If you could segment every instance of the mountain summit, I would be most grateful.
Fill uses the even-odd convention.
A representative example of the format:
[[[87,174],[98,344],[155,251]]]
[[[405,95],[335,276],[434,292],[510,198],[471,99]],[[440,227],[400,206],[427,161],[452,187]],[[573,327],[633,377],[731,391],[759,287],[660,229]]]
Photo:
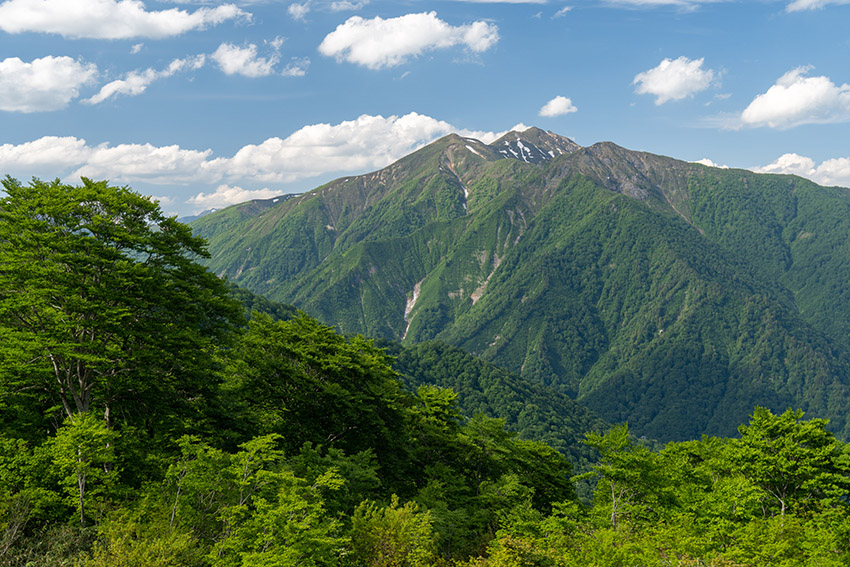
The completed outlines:
[[[581,147],[571,140],[548,131],[544,131],[536,127],[532,127],[522,132],[510,132],[489,145],[506,158],[513,158],[530,163],[537,163],[550,160],[560,155],[571,153],[577,150]]]
[[[374,173],[343,178],[271,206],[238,205],[199,219],[191,226],[210,241],[210,268],[254,291],[294,305],[343,331],[414,343],[437,338],[568,394],[611,422],[628,421],[633,432],[665,440],[693,438],[703,434],[732,435],[757,404],[781,411],[792,405],[833,420],[831,426],[847,439],[850,428],[850,222],[850,189],[821,187],[797,177],[718,169],[627,149],[608,142],[585,147],[550,132],[534,129],[508,134],[491,144],[451,134]]]

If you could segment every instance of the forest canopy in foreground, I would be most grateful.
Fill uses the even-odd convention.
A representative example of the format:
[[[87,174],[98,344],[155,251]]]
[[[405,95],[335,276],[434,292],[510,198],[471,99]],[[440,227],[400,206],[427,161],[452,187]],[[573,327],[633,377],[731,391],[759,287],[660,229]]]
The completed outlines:
[[[654,452],[630,436],[626,425],[587,434],[584,443],[599,456],[583,478],[597,481],[592,502],[583,502],[575,495],[572,466],[561,452],[507,431],[501,418],[461,415],[454,391],[429,384],[406,392],[389,356],[363,336],[346,337],[302,313],[281,321],[256,312],[248,324],[226,285],[200,267],[192,257],[205,255],[205,245],[184,226],[163,216],[158,206],[127,189],[85,180],[81,187],[35,181],[27,187],[7,178],[0,206],[0,564],[106,566],[374,566],[773,565],[845,565],[850,561],[849,452],[820,419],[805,420],[798,410],[778,414],[758,407],[735,439],[712,438],[672,443]]]

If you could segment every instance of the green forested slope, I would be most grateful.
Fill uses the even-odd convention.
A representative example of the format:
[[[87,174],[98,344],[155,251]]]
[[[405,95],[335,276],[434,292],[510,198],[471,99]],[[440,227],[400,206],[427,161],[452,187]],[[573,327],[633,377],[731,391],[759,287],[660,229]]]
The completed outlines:
[[[850,562],[850,448],[826,429],[827,422],[790,409],[778,414],[757,406],[733,438],[706,438],[669,444],[655,452],[635,440],[626,424],[587,434],[582,444],[595,455],[586,473],[574,479],[568,459],[546,444],[517,436],[505,427],[506,420],[479,415],[464,418],[455,391],[433,383],[457,384],[472,411],[503,413],[531,436],[556,434],[534,427],[544,422],[564,433],[599,422],[585,410],[559,416],[572,405],[546,388],[535,387],[440,342],[395,347],[409,382],[428,381],[414,393],[404,390],[388,354],[364,336],[345,336],[308,316],[227,286],[188,257],[204,257],[206,244],[140,194],[85,179],[82,187],[35,181],[28,187],[6,178],[0,216],[0,564],[11,567],[259,567],[360,567],[364,566],[485,567],[747,566],[842,566]],[[246,323],[234,294],[283,319],[255,312]],[[580,502],[573,487],[578,480],[594,488],[592,502]],[[576,435],[562,440],[567,451],[578,453]],[[778,318],[770,328],[781,335],[788,324]]]
[[[438,341],[430,341],[406,347],[393,344],[386,351],[396,357],[392,367],[401,374],[402,381],[413,391],[427,385],[449,388],[457,393],[458,408],[466,416],[482,415],[504,419],[507,427],[524,438],[543,441],[567,455],[578,469],[583,470],[598,456],[594,451],[582,443],[588,431],[603,431],[611,427],[567,396],[555,390],[523,379],[499,367],[486,362],[459,349]]]
[[[460,347],[523,376],[574,397],[611,422],[628,420],[637,434],[664,439],[685,439],[704,434],[731,434],[755,403],[778,411],[792,405],[832,418],[832,428],[848,436],[850,295],[850,190],[821,187],[799,178],[711,168],[629,150],[607,143],[569,151],[536,164],[504,157],[485,145],[451,135],[372,175],[343,179],[276,206],[221,231],[214,214],[193,223],[196,231],[211,240],[211,268],[278,301],[289,302],[348,333],[362,332],[411,344],[436,338]]]

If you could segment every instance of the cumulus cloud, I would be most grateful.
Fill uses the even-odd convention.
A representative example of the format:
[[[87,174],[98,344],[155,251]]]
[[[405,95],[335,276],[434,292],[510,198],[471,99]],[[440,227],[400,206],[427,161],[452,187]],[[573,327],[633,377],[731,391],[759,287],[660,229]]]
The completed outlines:
[[[665,58],[659,65],[652,69],[637,74],[632,83],[637,85],[635,91],[639,94],[650,94],[656,96],[655,104],[660,105],[671,100],[681,100],[709,88],[715,79],[716,74],[713,70],[701,68],[704,62],[703,58],[691,60],[683,56],[673,60]]]
[[[372,69],[379,69],[398,65],[427,51],[463,45],[474,52],[485,52],[499,41],[498,26],[484,21],[477,21],[467,25],[453,26],[438,18],[435,12],[408,14],[397,18],[383,19],[379,17],[368,19],[356,16],[350,18],[325,37],[319,47],[320,53]]]
[[[5,111],[27,113],[58,110],[66,107],[71,101],[79,96],[80,87],[92,83],[98,73],[96,65],[83,63],[66,56],[57,57],[47,56],[27,63],[16,57],[0,60],[0,110]]]
[[[423,145],[454,130],[448,123],[415,113],[411,113],[401,117],[393,116],[388,117],[363,115],[354,120],[342,122],[336,125],[320,124],[305,126],[284,139],[276,137],[268,139],[257,145],[248,145],[239,150],[232,158],[220,158],[211,164],[235,178],[249,178],[261,182],[290,182],[300,178],[316,176],[324,172],[360,170],[382,167]]]
[[[563,96],[556,96],[544,105],[539,112],[539,116],[544,117],[554,117],[576,112],[577,108],[570,99]]]
[[[107,143],[90,146],[83,138],[46,136],[36,140],[17,145],[9,144],[0,145],[0,171],[15,175],[55,177],[61,172],[66,179],[77,180],[82,176],[129,184],[140,182],[163,185],[216,181],[205,167],[212,154],[211,150],[201,151],[183,149],[176,145],[159,147],[148,144],[123,144],[112,146]]]
[[[850,121],[850,85],[846,84],[837,87],[827,76],[809,77],[805,75],[812,67],[799,67],[781,76],[765,93],[757,96],[740,115],[740,125],[756,127],[767,126],[772,128],[785,129],[805,124],[817,124],[834,123]]]
[[[274,73],[274,67],[279,61],[279,56],[276,52],[268,57],[258,57],[257,45],[253,44],[241,47],[228,43],[222,43],[211,56],[216,62],[224,73],[230,75],[237,74],[252,78],[268,76]]]
[[[174,145],[160,146],[145,144],[92,145],[81,139],[70,137],[47,137],[17,145],[10,144],[0,145],[0,171],[22,176],[61,177],[70,182],[78,182],[80,176],[98,179],[108,179],[115,183],[191,187],[197,192],[192,205],[215,206],[214,199],[235,198],[240,188],[246,191],[272,191],[276,194],[287,193],[285,189],[268,188],[334,174],[361,173],[383,167],[438,138],[453,132],[490,143],[506,132],[460,130],[446,122],[415,113],[405,115],[384,117],[366,115],[336,124],[315,124],[306,126],[284,138],[269,138],[258,144],[246,145],[231,156],[214,156],[212,150],[193,150]],[[526,125],[518,124],[512,130],[526,130]],[[265,194],[252,192],[251,199]]]
[[[753,168],[753,171],[761,173],[777,173],[798,175],[807,177],[813,174],[815,170],[815,161],[809,157],[801,156],[795,153],[786,153],[770,164],[766,166]]]
[[[85,161],[69,175],[73,179],[84,177],[103,179],[129,184],[139,182],[160,185],[176,185],[197,182],[214,182],[216,174],[209,172],[207,166],[212,150],[199,151],[184,149],[176,145],[158,147],[150,144],[121,144],[114,146],[102,144],[89,148]]]
[[[770,164],[765,166],[753,168],[753,172],[766,173],[792,174],[807,178],[821,185],[850,187],[850,158],[843,157],[826,160],[819,165],[811,158],[793,153],[786,153]]]
[[[728,169],[728,166],[724,165],[720,165],[714,162],[708,158],[702,158],[691,163],[696,163],[711,167],[721,168],[722,169]]]
[[[125,78],[113,81],[103,86],[98,93],[82,102],[89,104],[98,104],[110,98],[120,95],[135,96],[143,93],[152,82],[164,78],[170,77],[180,71],[197,70],[205,65],[205,55],[200,55],[194,57],[173,60],[164,70],[156,70],[151,68],[141,71],[133,71],[127,74]]]
[[[244,189],[238,186],[231,186],[226,184],[222,184],[217,187],[214,192],[210,193],[201,192],[189,199],[186,203],[199,205],[205,208],[219,208],[255,199],[268,199],[280,195],[280,192],[267,188],[252,190]]]
[[[174,36],[193,30],[199,30],[235,19],[250,19],[250,14],[231,4],[220,5],[213,8],[203,7],[191,12],[175,8],[158,11],[148,11],[141,0],[8,0],[0,4],[0,30],[10,33],[34,32],[56,34],[71,38],[120,39],[144,37],[149,38],[162,38]]]
[[[22,171],[36,169],[65,169],[76,166],[86,161],[91,153],[91,148],[87,145],[85,140],[72,137],[45,136],[36,140],[17,145],[9,144],[0,145],[0,171],[8,172]]]
[[[816,168],[814,180],[823,185],[837,185],[850,188],[850,158],[833,158],[823,162]]]
[[[841,5],[850,3],[850,0],[795,0],[786,6],[786,11],[789,12],[812,10],[823,8],[829,5]]]

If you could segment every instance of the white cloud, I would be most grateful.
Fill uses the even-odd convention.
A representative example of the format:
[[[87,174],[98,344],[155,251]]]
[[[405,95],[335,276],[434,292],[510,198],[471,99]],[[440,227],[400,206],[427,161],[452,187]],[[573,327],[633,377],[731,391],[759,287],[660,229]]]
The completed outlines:
[[[544,117],[555,117],[578,111],[577,107],[572,103],[571,99],[561,96],[556,96],[544,105],[539,112],[539,116]]]
[[[203,209],[214,208],[219,208],[255,199],[268,199],[280,195],[281,192],[266,188],[254,190],[248,190],[238,186],[231,186],[224,184],[217,186],[214,192],[210,193],[201,192],[189,199],[186,203],[200,205]]]
[[[215,177],[207,171],[208,158],[213,154],[211,150],[200,151],[183,149],[176,145],[159,147],[148,144],[121,144],[116,146],[102,145],[90,147],[85,162],[70,174],[72,180],[82,176],[98,179],[109,179],[114,182],[127,183],[141,182],[160,185],[170,185],[209,181]]]
[[[495,45],[499,38],[497,25],[480,20],[468,25],[453,26],[438,18],[435,12],[411,14],[385,20],[379,17],[368,20],[358,16],[351,17],[324,38],[319,47],[320,53],[373,69],[395,66],[405,62],[408,58],[417,56],[426,51],[463,45],[475,52],[483,52]]]
[[[362,0],[358,2],[353,2],[349,0],[343,0],[341,1],[335,1],[331,3],[330,7],[331,11],[335,12],[344,11],[356,11],[361,9],[369,4],[369,0]]]
[[[569,12],[572,10],[572,6],[565,6],[556,12],[552,17],[554,18],[558,18],[563,17]]]
[[[312,3],[311,0],[307,0],[306,2],[302,3],[293,3],[288,6],[287,11],[292,18],[298,21],[305,21],[308,13],[310,12]]]
[[[159,71],[149,68],[142,71],[133,71],[127,74],[124,79],[115,80],[103,86],[98,93],[82,102],[89,104],[98,104],[112,97],[120,95],[135,96],[143,93],[152,82],[160,79],[169,77],[180,71],[189,70],[197,70],[205,65],[205,55],[200,55],[194,57],[173,60],[167,68]]]
[[[209,177],[204,168],[212,152],[208,150],[202,152],[182,149],[177,146],[156,147],[150,144],[124,144],[112,146],[106,143],[94,146],[88,144],[85,140],[72,137],[46,136],[33,141],[17,145],[8,144],[0,145],[0,171],[28,176],[45,174],[52,179],[62,172],[66,178],[77,179],[81,176],[101,179],[106,178],[119,183],[145,182],[155,184],[176,184],[203,181]]]
[[[815,164],[814,160],[808,157],[801,156],[795,153],[786,153],[769,165],[761,167],[753,168],[753,171],[761,173],[774,173],[791,174],[803,176],[808,176],[813,174],[815,170]]]
[[[8,0],[0,5],[0,30],[10,33],[32,32],[57,34],[72,38],[121,39],[142,37],[161,38],[179,35],[188,31],[202,29],[234,19],[250,19],[250,15],[231,3],[209,8],[203,7],[191,12],[175,8],[159,11],[147,11],[143,2],[139,0]]]
[[[819,165],[811,158],[792,153],[786,153],[767,166],[753,168],[753,171],[761,173],[769,173],[792,174],[807,178],[819,184],[826,186],[837,186],[850,187],[850,158],[835,158],[824,161]]]
[[[841,5],[850,3],[850,0],[795,0],[786,6],[786,11],[791,12],[809,10],[813,10],[823,8],[829,5]]]
[[[279,55],[273,54],[268,57],[258,57],[256,44],[250,44],[245,47],[241,47],[228,43],[222,43],[211,56],[218,64],[224,73],[230,75],[237,74],[252,78],[268,76],[274,73],[274,67],[279,61]]]
[[[691,60],[683,56],[673,60],[665,58],[659,65],[652,69],[640,73],[635,76],[633,84],[637,85],[635,91],[639,94],[650,94],[656,96],[655,104],[660,105],[671,100],[680,100],[693,95],[709,88],[714,80],[716,75],[712,69],[702,69],[704,59]]]
[[[130,49],[131,54],[136,54],[140,53],[144,46],[144,44],[142,43],[138,43],[131,46],[131,51]]]
[[[496,133],[458,129],[445,122],[415,112],[402,116],[387,117],[366,115],[334,125],[328,124],[317,124],[303,127],[285,139],[271,138],[258,145],[245,146],[230,159],[214,160],[211,164],[212,168],[222,167],[228,177],[235,179],[247,178],[259,182],[289,182],[330,172],[367,171],[383,167],[442,136],[455,132],[463,136],[476,138],[488,143],[507,132]],[[525,125],[519,124],[514,129],[526,129]]]
[[[281,73],[283,76],[292,77],[298,77],[306,75],[306,71],[310,64],[309,58],[294,58],[289,64],[288,63]]]
[[[815,179],[822,185],[837,185],[850,188],[850,158],[834,158],[823,162],[816,169]]]
[[[834,123],[850,121],[850,85],[844,84],[838,87],[826,76],[809,77],[805,76],[811,67],[799,67],[785,74],[766,92],[757,96],[740,115],[740,125],[754,127],[767,126],[772,128],[785,129],[805,124],[817,124]]]
[[[242,148],[231,158],[220,158],[212,161],[212,166],[235,178],[247,178],[264,183],[277,182],[289,182],[327,172],[359,170],[363,171],[384,166],[423,145],[454,130],[448,123],[415,113],[399,117],[395,116],[388,117],[363,115],[354,120],[342,122],[336,125],[320,124],[305,126],[286,138],[270,138],[258,145],[249,145]]]
[[[468,3],[475,3],[498,4],[546,4],[549,0],[456,0],[458,1]]]
[[[28,170],[35,170],[66,169],[84,163],[91,154],[92,149],[88,147],[85,140],[72,137],[66,137],[47,136],[20,145],[6,144],[0,145],[0,171],[12,173],[24,173]]]
[[[166,206],[172,205],[175,203],[175,199],[169,196],[149,195],[150,198],[157,202],[161,205]]]
[[[701,5],[728,1],[730,0],[604,0],[606,4],[614,6],[623,6],[637,8],[672,7],[690,11],[699,8]]]
[[[723,169],[728,169],[728,166],[724,165],[720,165],[714,162],[708,158],[702,158],[691,163],[703,164],[701,165]]]
[[[123,184],[191,187],[197,196],[191,204],[214,206],[212,200],[240,194],[237,190],[256,191],[322,176],[362,173],[384,167],[436,139],[453,132],[490,143],[507,132],[475,131],[459,129],[446,122],[415,113],[405,115],[384,117],[366,115],[336,124],[317,124],[305,126],[285,138],[269,138],[256,145],[246,145],[231,156],[214,156],[212,150],[192,150],[175,145],[157,146],[149,144],[90,145],[84,140],[71,137],[45,137],[18,145],[0,145],[0,172],[25,177],[61,178],[76,184],[81,176]],[[518,123],[512,130],[523,131],[528,127]],[[271,191],[278,195],[289,191],[278,188]]]
[[[47,56],[28,63],[16,57],[4,59],[0,63],[0,110],[5,111],[27,113],[58,110],[66,107],[73,99],[77,98],[81,87],[91,83],[97,75],[97,68],[95,64],[85,64],[66,56],[55,57]]]

